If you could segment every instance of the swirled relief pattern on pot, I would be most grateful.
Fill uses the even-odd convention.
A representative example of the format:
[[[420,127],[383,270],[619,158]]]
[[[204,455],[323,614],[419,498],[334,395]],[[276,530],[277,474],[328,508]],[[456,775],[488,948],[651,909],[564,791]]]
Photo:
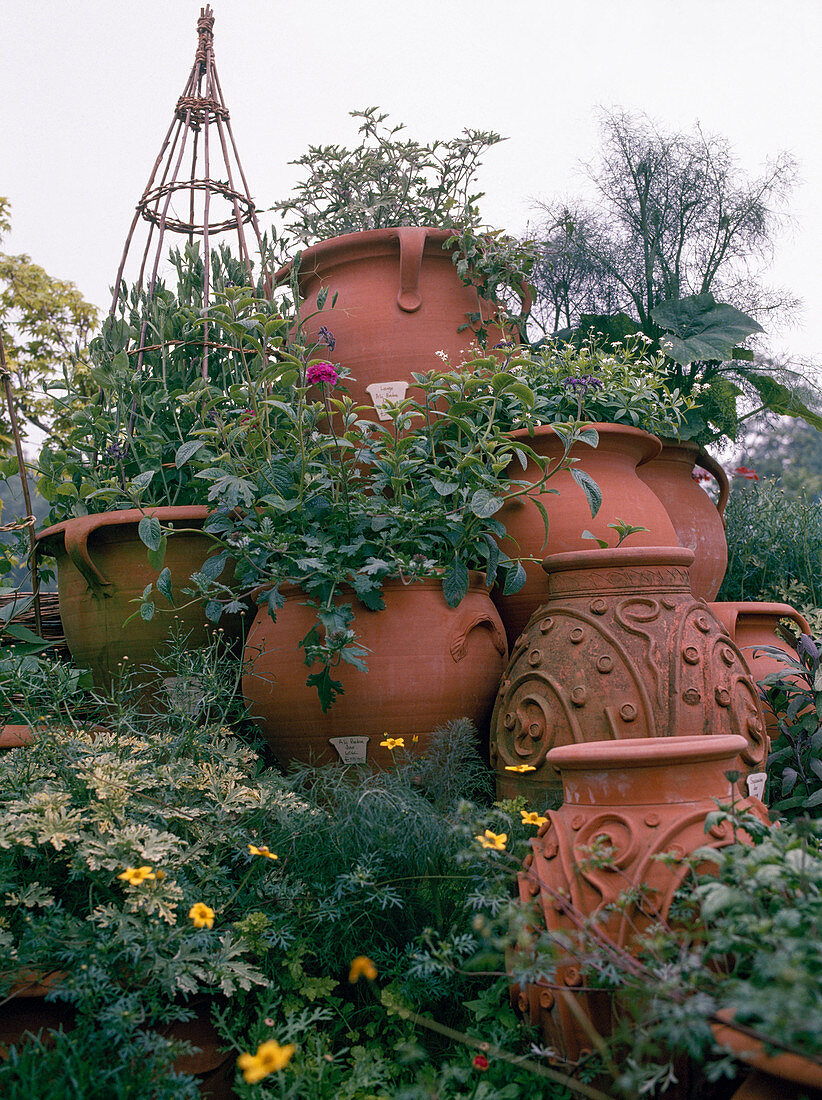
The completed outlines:
[[[557,782],[545,760],[547,752],[560,745],[643,736],[655,737],[742,733],[749,745],[741,759],[748,770],[761,770],[766,754],[765,725],[755,686],[740,652],[702,602],[687,594],[624,594],[624,590],[606,597],[554,597],[535,614],[516,644],[496,701],[491,730],[491,753],[498,772],[525,764],[536,769],[532,777],[552,785]]]

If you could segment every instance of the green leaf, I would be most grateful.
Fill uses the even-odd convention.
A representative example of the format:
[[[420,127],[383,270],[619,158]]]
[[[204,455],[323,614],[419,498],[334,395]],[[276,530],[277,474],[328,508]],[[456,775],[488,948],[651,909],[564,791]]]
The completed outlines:
[[[141,540],[148,549],[154,551],[159,551],[162,535],[162,529],[159,520],[153,516],[143,516],[138,525],[138,534]]]
[[[586,496],[591,513],[592,518],[596,516],[602,503],[602,493],[594,479],[585,471],[576,467],[572,467],[569,472],[578,485],[582,488]]]
[[[765,331],[754,319],[732,306],[716,302],[712,294],[706,293],[657,304],[651,312],[654,322],[667,333],[659,342],[666,355],[684,367],[695,361],[726,361],[732,358],[736,344],[756,332]]]
[[[136,492],[142,492],[151,482],[155,474],[154,470],[144,471],[133,478],[130,483],[130,488]]]
[[[458,483],[454,482],[448,482],[432,477],[430,482],[435,491],[441,496],[447,496],[454,492],[458,487]]]
[[[512,563],[513,568],[507,568],[505,571],[505,580],[503,588],[503,595],[509,595],[518,592],[523,586],[527,579],[527,574],[521,562]]]
[[[470,503],[470,509],[472,513],[480,518],[488,518],[497,512],[503,505],[504,501],[486,489],[481,488],[476,490],[472,496]]]
[[[151,601],[144,601],[141,605],[140,612],[142,619],[149,622],[153,617],[155,612],[155,604]]]
[[[174,603],[170,569],[166,566],[160,573],[156,582],[156,587],[173,607]]]
[[[810,409],[789,389],[775,380],[772,376],[745,370],[745,378],[754,386],[766,408],[777,414],[801,419],[818,430],[822,432],[822,417]]]
[[[175,455],[175,467],[179,469],[201,448],[205,445],[204,440],[186,440],[178,449]]]
[[[608,544],[607,540],[602,539],[595,535],[589,530],[585,529],[581,536],[583,539],[596,541],[601,549],[607,548]]]
[[[167,546],[167,537],[164,533],[160,539],[160,543],[157,550],[149,550],[147,556],[151,568],[159,571],[163,569],[163,564]]]
[[[446,601],[451,608],[456,607],[466,595],[469,585],[469,572],[467,566],[456,556],[447,567],[443,574],[443,593]]]

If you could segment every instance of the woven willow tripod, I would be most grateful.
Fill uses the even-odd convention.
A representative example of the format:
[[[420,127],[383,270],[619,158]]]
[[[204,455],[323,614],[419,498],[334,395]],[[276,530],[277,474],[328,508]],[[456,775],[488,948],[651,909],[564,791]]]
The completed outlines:
[[[142,253],[137,283],[152,297],[168,232],[186,236],[190,242],[202,237],[204,273],[202,307],[209,305],[212,238],[221,233],[236,232],[240,259],[245,264],[251,281],[252,266],[245,229],[249,225],[259,249],[262,241],[255,208],[237,150],[214,59],[213,37],[214,15],[209,4],[201,10],[197,24],[198,44],[193,67],[175,109],[173,118],[130,227],[116,279],[110,313],[114,313],[124,293],[123,275],[135,233],[141,221],[148,222],[147,236]],[[208,325],[203,326],[203,377],[208,373]],[[142,332],[136,367],[141,370],[144,336]]]

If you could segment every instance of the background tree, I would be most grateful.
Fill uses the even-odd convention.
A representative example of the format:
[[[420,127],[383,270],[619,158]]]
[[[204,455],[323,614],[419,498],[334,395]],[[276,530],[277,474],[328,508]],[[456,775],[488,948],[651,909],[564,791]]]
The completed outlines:
[[[66,424],[51,418],[51,403],[44,391],[47,380],[66,374],[82,375],[87,368],[86,351],[90,335],[97,323],[98,313],[96,307],[86,301],[73,283],[54,278],[25,255],[10,255],[0,252],[0,326],[22,431],[28,423],[35,425],[48,435],[60,434]],[[0,197],[0,242],[10,227],[8,199]],[[10,434],[7,411],[0,407],[0,442],[8,445]]]
[[[656,335],[650,313],[657,303],[710,292],[718,299],[750,314],[767,328],[769,318],[787,319],[798,304],[793,295],[766,286],[760,278],[770,259],[774,235],[786,219],[785,202],[795,180],[795,161],[781,152],[756,178],[741,171],[727,139],[705,133],[697,126],[693,133],[666,133],[646,116],[617,111],[602,113],[603,144],[599,160],[585,169],[597,192],[593,200],[540,202],[542,218],[542,258],[535,276],[538,293],[537,318],[549,332],[579,324],[582,315],[624,313],[633,318],[650,337]]]

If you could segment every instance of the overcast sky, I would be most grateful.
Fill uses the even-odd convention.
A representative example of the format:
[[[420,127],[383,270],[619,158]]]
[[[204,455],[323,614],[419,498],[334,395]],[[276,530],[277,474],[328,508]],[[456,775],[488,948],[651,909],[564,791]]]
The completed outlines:
[[[249,184],[259,208],[285,197],[296,175],[288,163],[313,143],[353,143],[356,129],[348,111],[378,104],[420,141],[452,137],[465,127],[496,130],[510,139],[487,153],[479,181],[485,222],[513,232],[524,231],[535,199],[580,194],[586,185],[578,164],[597,156],[599,107],[645,111],[665,129],[691,129],[694,123],[730,139],[744,168],[757,173],[769,157],[786,148],[798,159],[801,181],[792,198],[793,230],[780,238],[770,281],[797,292],[806,306],[799,325],[775,342],[797,355],[822,360],[822,155],[820,95],[822,0],[494,0],[214,0],[216,64]],[[0,192],[12,201],[13,230],[2,246],[7,252],[25,252],[55,276],[74,281],[86,297],[105,308],[136,201],[140,197],[193,61],[200,2],[183,0],[0,0]]]

